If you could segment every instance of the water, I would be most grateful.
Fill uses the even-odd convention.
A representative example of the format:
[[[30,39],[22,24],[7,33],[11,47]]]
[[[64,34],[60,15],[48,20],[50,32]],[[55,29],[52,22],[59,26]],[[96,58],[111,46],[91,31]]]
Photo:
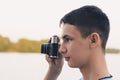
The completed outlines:
[[[38,54],[28,54],[12,53],[0,53],[0,80],[43,80],[45,74],[46,74],[48,67],[48,65],[44,58],[44,55]],[[106,57],[107,62],[110,73],[114,76],[114,80],[120,80],[120,54],[107,54]],[[81,74],[78,69],[69,68],[67,65],[67,63],[65,62],[62,72],[58,79],[59,80],[78,80],[81,76]]]

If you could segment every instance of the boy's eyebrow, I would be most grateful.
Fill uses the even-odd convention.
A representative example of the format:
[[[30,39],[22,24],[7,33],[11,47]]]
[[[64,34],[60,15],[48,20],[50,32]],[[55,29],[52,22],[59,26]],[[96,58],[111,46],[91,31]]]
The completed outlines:
[[[70,37],[69,35],[66,35],[62,36],[62,40],[63,39]]]

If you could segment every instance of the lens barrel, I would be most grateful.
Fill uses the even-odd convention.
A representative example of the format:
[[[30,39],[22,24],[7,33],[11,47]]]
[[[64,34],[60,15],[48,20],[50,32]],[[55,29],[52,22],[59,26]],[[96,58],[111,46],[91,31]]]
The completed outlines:
[[[49,44],[42,44],[41,47],[41,53],[48,54],[49,54]]]

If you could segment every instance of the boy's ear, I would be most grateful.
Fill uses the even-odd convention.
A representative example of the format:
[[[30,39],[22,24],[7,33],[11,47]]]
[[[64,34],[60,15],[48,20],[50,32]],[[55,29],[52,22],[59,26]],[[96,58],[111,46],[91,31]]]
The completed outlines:
[[[92,33],[89,38],[90,40],[90,46],[92,47],[96,47],[97,46],[99,42],[99,38],[100,38],[98,34],[99,33]]]

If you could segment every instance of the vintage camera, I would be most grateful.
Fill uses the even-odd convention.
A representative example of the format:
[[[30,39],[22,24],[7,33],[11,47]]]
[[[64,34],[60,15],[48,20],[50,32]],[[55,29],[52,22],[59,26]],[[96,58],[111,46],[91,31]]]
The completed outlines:
[[[60,41],[58,36],[57,35],[53,35],[55,36],[52,36],[47,44],[42,44],[41,47],[41,53],[46,54],[47,54],[52,58],[58,58],[59,56],[59,50],[58,52],[59,46],[59,41]]]

